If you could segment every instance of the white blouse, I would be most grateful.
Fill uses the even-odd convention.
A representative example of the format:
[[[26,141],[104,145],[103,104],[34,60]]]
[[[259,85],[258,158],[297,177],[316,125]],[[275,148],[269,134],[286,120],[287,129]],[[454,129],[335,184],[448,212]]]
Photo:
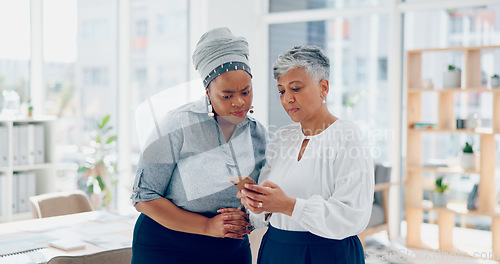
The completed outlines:
[[[286,195],[296,198],[296,203],[291,217],[280,213],[274,213],[270,219],[270,224],[276,228],[293,231],[308,231],[319,236],[332,239],[341,239],[358,234],[366,228],[371,215],[374,192],[374,172],[373,163],[368,150],[363,144],[361,131],[354,123],[343,119],[339,119],[326,129],[317,135],[305,137],[299,124],[290,125],[277,130],[266,150],[266,163],[260,173],[259,184],[269,180],[279,185]],[[251,222],[257,227],[264,225],[264,214],[258,215],[251,213]],[[310,139],[300,161],[298,161],[298,155],[304,139]]]

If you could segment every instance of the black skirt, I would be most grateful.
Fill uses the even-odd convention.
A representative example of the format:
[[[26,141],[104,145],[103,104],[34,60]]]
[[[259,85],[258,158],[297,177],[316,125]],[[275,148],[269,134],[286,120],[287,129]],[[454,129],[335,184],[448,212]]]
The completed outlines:
[[[308,232],[280,230],[269,225],[268,229],[262,240],[259,251],[258,260],[258,264],[354,264],[358,264],[365,263],[363,247],[358,237],[354,236],[339,240],[324,238]]]
[[[142,213],[135,224],[132,247],[132,264],[155,263],[184,264],[211,263],[232,263],[251,264],[251,253],[249,241],[246,234],[244,239],[219,238],[176,231],[166,228]]]

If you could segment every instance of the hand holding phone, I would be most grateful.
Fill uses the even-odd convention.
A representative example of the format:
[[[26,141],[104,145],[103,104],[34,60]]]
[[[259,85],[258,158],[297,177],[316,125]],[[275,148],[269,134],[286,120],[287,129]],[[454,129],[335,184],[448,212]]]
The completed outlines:
[[[245,184],[249,183],[250,184],[256,184],[256,183],[251,177],[247,176],[240,176],[238,177],[230,177],[229,179],[232,184],[240,191],[245,188]]]

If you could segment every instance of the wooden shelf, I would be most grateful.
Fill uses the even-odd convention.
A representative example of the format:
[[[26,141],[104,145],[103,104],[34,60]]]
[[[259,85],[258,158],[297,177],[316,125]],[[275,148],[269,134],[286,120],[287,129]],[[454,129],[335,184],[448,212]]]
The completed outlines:
[[[474,46],[466,47],[460,46],[458,47],[438,48],[421,49],[413,50],[409,50],[408,49],[407,54],[417,54],[425,52],[431,52],[456,51],[464,51],[471,50],[478,51],[488,49],[500,49],[500,46]]]
[[[377,191],[381,191],[387,189],[392,186],[398,185],[400,183],[394,182],[389,182],[385,183],[379,183],[375,184],[374,190],[375,192]]]
[[[453,231],[456,215],[474,215],[492,217],[492,252],[500,254],[500,208],[496,202],[495,173],[495,162],[497,158],[495,135],[500,134],[500,88],[483,87],[481,76],[483,70],[481,61],[484,50],[500,50],[500,46],[483,46],[479,47],[458,47],[414,50],[407,51],[406,68],[407,108],[407,133],[406,174],[404,179],[405,191],[407,231],[406,244],[413,247],[423,244],[421,233],[421,226],[423,222],[423,211],[436,211],[439,234],[439,249],[445,250],[454,248],[453,241]],[[478,168],[474,170],[465,170],[461,168],[447,167],[425,167],[422,155],[424,150],[422,133],[464,134],[480,136],[481,157]],[[451,202],[445,207],[434,207],[431,201],[423,200],[424,179],[423,172],[450,174],[479,174],[478,210],[467,210],[466,204],[462,202]],[[424,74],[423,69],[427,68],[423,56],[440,56],[442,52],[457,52],[463,58],[462,71],[462,87],[451,88],[429,89],[423,88],[422,81]],[[462,105],[466,97],[458,96],[462,93],[492,93],[491,112],[491,127],[479,128],[474,130],[462,129],[456,129],[456,108],[458,99]],[[413,129],[412,124],[424,122],[423,115],[430,102],[424,105],[425,98],[422,93],[436,93],[437,100],[432,101],[437,110],[436,128],[420,129]],[[440,142],[436,142],[434,147],[441,147]],[[431,51],[431,54],[423,54]]]
[[[465,203],[457,202],[448,202],[447,207],[434,207],[431,201],[427,200],[423,200],[420,204],[407,204],[407,207],[419,209],[426,211],[445,211],[460,215],[470,215],[483,216],[496,217],[500,217],[500,206],[496,206],[495,211],[490,212],[486,211],[474,210],[468,210]]]
[[[444,89],[426,88],[408,88],[408,93],[421,93],[425,92],[444,93],[490,93],[494,94],[496,93],[500,93],[500,88],[463,88],[465,89],[459,88],[448,88]]]
[[[409,167],[408,170],[413,171],[419,171],[430,172],[448,174],[480,174],[480,170],[465,170],[459,167]]]
[[[498,134],[500,133],[496,131],[494,132],[492,128],[478,128],[474,130],[464,129],[442,129],[438,128],[426,129],[420,129],[408,128],[409,133],[410,132],[414,132],[433,133],[440,133],[461,134],[470,134],[487,135],[491,135]]]

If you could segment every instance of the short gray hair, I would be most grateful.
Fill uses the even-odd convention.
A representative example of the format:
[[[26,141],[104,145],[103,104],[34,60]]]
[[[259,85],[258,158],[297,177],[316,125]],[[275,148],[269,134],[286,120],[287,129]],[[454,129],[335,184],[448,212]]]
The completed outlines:
[[[317,82],[321,81],[323,79],[329,79],[330,67],[330,62],[328,58],[318,46],[296,46],[278,56],[273,66],[273,75],[276,80],[288,73],[290,71],[297,68],[304,68],[310,77]]]

